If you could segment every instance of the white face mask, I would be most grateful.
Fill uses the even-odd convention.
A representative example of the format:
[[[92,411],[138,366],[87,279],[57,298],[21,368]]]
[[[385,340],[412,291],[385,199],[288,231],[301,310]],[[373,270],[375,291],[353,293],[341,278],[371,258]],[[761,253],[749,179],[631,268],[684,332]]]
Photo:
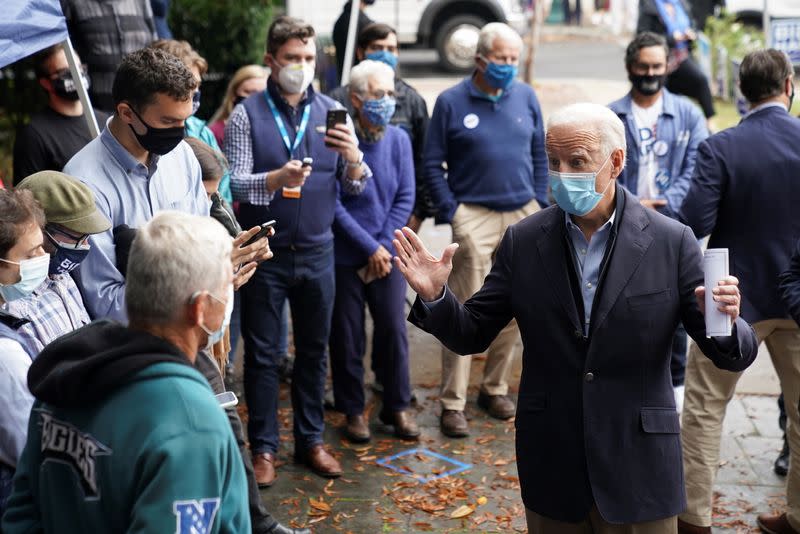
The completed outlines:
[[[278,76],[278,81],[282,89],[289,94],[299,94],[304,92],[312,82],[314,77],[314,64],[308,63],[291,63],[281,67]]]
[[[205,349],[210,350],[212,346],[219,342],[223,338],[225,331],[230,324],[234,303],[234,295],[233,286],[231,283],[228,290],[227,300],[225,303],[225,310],[223,320],[219,328],[214,331],[209,330],[202,322],[199,326],[205,331],[208,336],[208,340]],[[222,303],[221,299],[220,299],[209,293],[210,297]]]

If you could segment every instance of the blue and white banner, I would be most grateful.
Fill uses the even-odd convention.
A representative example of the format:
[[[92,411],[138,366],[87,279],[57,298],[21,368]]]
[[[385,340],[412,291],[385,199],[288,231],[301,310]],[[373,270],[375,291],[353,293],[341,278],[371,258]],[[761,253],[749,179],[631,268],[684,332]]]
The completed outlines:
[[[800,18],[772,18],[769,23],[770,27],[769,34],[769,46],[787,53],[793,64],[796,65],[800,64]]]
[[[67,28],[65,19],[60,5],[59,0],[2,0],[0,11],[0,68],[33,54],[47,47],[63,41],[67,38]]]

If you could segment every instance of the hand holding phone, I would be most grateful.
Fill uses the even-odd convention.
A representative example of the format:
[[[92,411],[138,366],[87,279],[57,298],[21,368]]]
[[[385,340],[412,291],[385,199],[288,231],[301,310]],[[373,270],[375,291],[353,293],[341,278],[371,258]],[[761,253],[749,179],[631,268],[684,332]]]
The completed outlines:
[[[268,237],[272,228],[273,228],[276,223],[276,220],[271,220],[260,225],[261,229],[245,243],[240,248],[248,247],[264,237]]]
[[[327,111],[326,120],[326,135],[329,135],[329,130],[333,129],[338,124],[346,124],[347,120],[347,113],[345,109],[332,109]],[[329,147],[333,147],[330,143],[326,141],[325,145]]]
[[[225,392],[215,395],[215,397],[222,408],[226,408],[236,406],[238,403],[238,399],[235,394],[231,391],[225,391]]]

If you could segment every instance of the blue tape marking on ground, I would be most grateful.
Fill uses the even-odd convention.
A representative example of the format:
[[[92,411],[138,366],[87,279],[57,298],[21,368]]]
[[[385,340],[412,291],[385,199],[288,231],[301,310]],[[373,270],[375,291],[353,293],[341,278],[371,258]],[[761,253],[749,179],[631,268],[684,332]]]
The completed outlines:
[[[426,454],[448,462],[453,464],[459,467],[472,468],[471,464],[467,464],[463,462],[457,460],[434,452],[427,449],[420,449],[420,451]]]
[[[381,465],[384,465],[396,459],[409,455],[414,454],[422,449],[415,448],[413,449],[407,450],[385,458],[380,459],[377,463]]]
[[[457,460],[434,452],[427,449],[414,448],[379,460],[375,463],[399,473],[407,475],[419,480],[424,483],[441,478],[454,475],[472,468],[472,465]],[[419,453],[439,459],[455,466],[455,468],[436,475],[426,477],[415,473],[411,473],[404,469],[393,466],[391,462],[399,458],[415,454]]]

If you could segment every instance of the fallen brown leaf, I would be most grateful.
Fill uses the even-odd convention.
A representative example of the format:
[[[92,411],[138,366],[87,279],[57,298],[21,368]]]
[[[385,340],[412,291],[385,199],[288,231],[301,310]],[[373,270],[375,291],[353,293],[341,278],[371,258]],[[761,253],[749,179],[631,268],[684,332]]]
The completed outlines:
[[[474,508],[469,505],[462,505],[451,513],[450,516],[451,519],[456,519],[465,517],[469,515],[474,512]]]
[[[311,507],[317,510],[325,512],[331,512],[331,506],[327,503],[321,500],[315,500],[309,497],[309,503]]]

